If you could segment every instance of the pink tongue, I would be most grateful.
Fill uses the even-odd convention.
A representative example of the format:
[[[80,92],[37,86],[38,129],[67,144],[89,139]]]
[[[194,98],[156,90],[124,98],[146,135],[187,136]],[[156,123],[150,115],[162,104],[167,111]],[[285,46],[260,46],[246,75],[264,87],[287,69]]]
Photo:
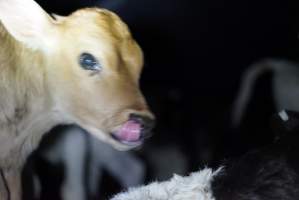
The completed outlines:
[[[141,126],[140,124],[135,122],[136,121],[127,121],[119,130],[116,134],[119,139],[124,141],[131,142],[138,141],[140,139],[141,133]]]

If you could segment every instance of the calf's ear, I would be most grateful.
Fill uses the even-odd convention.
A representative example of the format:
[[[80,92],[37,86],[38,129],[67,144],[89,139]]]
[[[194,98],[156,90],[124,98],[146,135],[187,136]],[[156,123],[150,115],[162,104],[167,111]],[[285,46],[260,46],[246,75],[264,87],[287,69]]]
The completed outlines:
[[[0,0],[0,20],[2,24],[9,34],[16,40],[22,43],[26,46],[30,48],[37,49],[45,49],[49,48],[48,45],[51,45],[53,37],[54,32],[54,24],[51,18],[35,1],[31,0]]]

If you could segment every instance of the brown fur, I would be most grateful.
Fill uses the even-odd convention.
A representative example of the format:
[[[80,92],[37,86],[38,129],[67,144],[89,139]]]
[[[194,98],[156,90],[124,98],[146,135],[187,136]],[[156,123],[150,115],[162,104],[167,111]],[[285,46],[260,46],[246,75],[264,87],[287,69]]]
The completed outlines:
[[[0,0],[0,54],[0,167],[5,173],[11,175],[11,171],[18,171],[22,166],[26,157],[36,147],[44,133],[54,126],[60,123],[76,123],[98,138],[111,144],[118,149],[128,149],[129,147],[114,140],[109,134],[114,131],[127,121],[129,114],[136,113],[153,118],[139,89],[138,82],[143,63],[142,51],[131,35],[126,25],[114,14],[107,10],[94,8],[82,9],[66,17],[55,16],[56,20],[52,19],[32,0]],[[79,55],[84,52],[92,53],[100,61],[103,68],[100,72],[96,73],[82,69],[78,63]]]

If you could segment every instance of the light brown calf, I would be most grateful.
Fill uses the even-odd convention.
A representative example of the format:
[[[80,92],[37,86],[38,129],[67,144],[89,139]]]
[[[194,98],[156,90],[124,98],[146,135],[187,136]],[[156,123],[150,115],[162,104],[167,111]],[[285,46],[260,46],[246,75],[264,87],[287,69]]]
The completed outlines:
[[[98,138],[112,145],[117,149],[124,150],[140,145],[153,125],[153,118],[139,89],[138,81],[143,63],[142,51],[131,35],[126,25],[114,14],[106,10],[93,8],[79,10],[67,17],[54,16],[55,19],[50,16],[32,0],[0,0],[0,157],[0,200],[10,199],[15,200],[20,199],[20,172],[26,158],[38,144],[43,134],[57,124],[77,124]]]

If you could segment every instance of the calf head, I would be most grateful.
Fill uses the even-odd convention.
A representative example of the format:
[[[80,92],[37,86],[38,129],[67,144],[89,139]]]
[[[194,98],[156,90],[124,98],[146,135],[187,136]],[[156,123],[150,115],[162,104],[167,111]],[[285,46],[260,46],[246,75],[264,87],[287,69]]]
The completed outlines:
[[[77,124],[98,138],[107,142],[119,149],[127,149],[139,145],[148,134],[153,126],[154,118],[148,108],[143,96],[140,91],[138,82],[143,63],[143,57],[141,49],[131,35],[126,25],[113,13],[104,9],[90,8],[77,11],[66,17],[56,16],[51,17],[32,0],[0,0],[0,20],[7,31],[20,47],[16,50],[29,51],[38,58],[40,65],[38,71],[33,73],[43,73],[43,81],[46,86],[48,102],[51,102],[51,112],[59,112],[64,122]],[[22,62],[28,62],[25,57],[23,55]]]

